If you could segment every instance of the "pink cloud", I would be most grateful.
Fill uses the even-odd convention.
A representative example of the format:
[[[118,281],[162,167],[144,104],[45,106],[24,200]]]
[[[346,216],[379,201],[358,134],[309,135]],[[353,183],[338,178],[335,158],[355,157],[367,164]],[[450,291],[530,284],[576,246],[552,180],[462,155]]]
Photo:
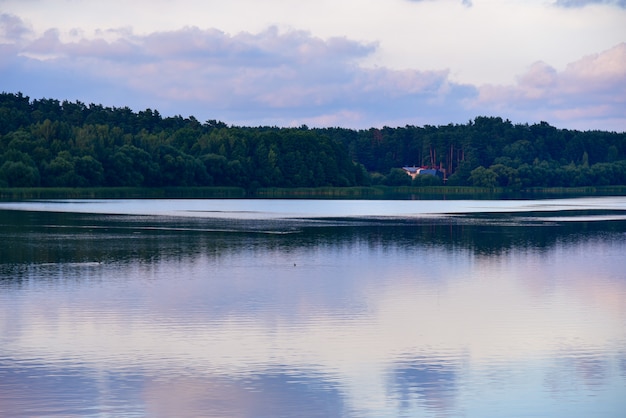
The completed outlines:
[[[470,106],[477,108],[486,108],[499,111],[531,115],[536,119],[558,122],[575,122],[592,121],[595,125],[604,118],[612,124],[621,119],[621,129],[625,129],[624,114],[626,107],[626,43],[622,43],[610,49],[597,54],[586,56],[575,62],[569,64],[564,70],[560,72],[543,62],[534,63],[526,73],[520,76],[515,85],[504,86],[486,85],[479,87],[479,96]]]
[[[543,62],[536,62],[511,85],[460,85],[449,80],[450,69],[425,70],[415,69],[398,70],[384,67],[364,68],[356,63],[377,51],[378,44],[359,42],[342,37],[323,39],[304,31],[281,31],[273,27],[258,33],[228,34],[218,30],[186,27],[179,30],[139,35],[127,28],[98,32],[90,39],[77,29],[66,37],[53,28],[36,38],[20,18],[0,14],[0,78],[8,91],[21,91],[34,97],[51,97],[107,104],[105,97],[114,101],[110,105],[129,106],[136,109],[157,108],[164,114],[179,114],[183,112],[202,118],[221,119],[230,123],[253,124],[263,121],[271,124],[314,123],[364,127],[400,124],[465,122],[478,115],[495,115],[522,122],[550,121],[561,126],[603,127],[605,122],[618,129],[626,130],[626,42],[606,51],[582,58],[560,71]]]
[[[587,56],[576,62],[569,64],[563,73],[563,79],[568,91],[573,92],[590,93],[609,90],[613,92],[618,92],[622,100],[626,100],[626,43],[622,43],[608,50],[601,53]]]
[[[258,34],[242,33],[232,36],[216,30],[201,30],[197,28],[185,28],[179,31],[155,33],[143,37],[134,35],[112,42],[96,39],[62,43],[56,30],[50,30],[22,50],[34,57],[45,53],[52,54],[58,58],[58,65],[83,70],[95,76],[112,80],[142,94],[149,94],[165,100],[179,101],[184,98],[216,107],[258,104],[275,108],[324,106],[339,101],[352,100],[356,103],[361,95],[392,98],[416,94],[434,95],[447,77],[447,71],[433,72],[422,72],[414,70],[398,71],[387,69],[361,69],[352,62],[372,52],[376,46],[355,42],[342,38],[320,39],[301,31],[280,33],[274,27]]]

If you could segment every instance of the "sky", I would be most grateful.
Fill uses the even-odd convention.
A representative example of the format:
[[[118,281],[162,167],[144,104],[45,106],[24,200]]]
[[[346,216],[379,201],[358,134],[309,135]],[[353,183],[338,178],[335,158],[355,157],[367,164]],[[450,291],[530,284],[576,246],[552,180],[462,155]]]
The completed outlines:
[[[300,126],[366,129],[371,127],[465,123],[479,116],[498,116],[516,123],[547,122],[559,128],[626,132],[626,0],[132,0],[0,0],[0,91],[25,94],[32,99],[49,98],[141,110],[156,109],[164,116],[193,116],[202,122],[213,119],[240,126]]]

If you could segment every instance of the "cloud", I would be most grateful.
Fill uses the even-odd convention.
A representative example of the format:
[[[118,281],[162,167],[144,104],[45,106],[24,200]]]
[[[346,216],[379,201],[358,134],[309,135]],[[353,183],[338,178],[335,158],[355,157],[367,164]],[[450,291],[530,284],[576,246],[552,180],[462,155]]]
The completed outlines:
[[[473,4],[472,0],[460,0],[461,4],[467,7],[472,7],[473,5]],[[408,0],[408,1],[417,3],[420,2],[441,1],[442,0]],[[457,1],[459,0],[455,0]]]
[[[612,5],[617,6],[622,8],[626,8],[626,0],[556,0],[554,4],[559,7],[572,8],[581,8],[590,5],[598,4],[607,5]]]
[[[231,122],[252,123],[256,122],[295,123],[327,120],[341,124],[343,116],[353,123],[383,123],[370,115],[410,115],[421,104],[440,105],[456,89],[448,83],[448,70],[395,70],[383,67],[363,68],[356,63],[376,51],[378,44],[353,41],[344,37],[318,38],[305,31],[292,30],[282,31],[274,27],[258,33],[241,32],[233,35],[214,29],[189,28],[138,35],[129,32],[119,32],[116,39],[108,40],[103,37],[63,40],[59,30],[50,29],[16,49],[11,59],[15,84],[19,84],[18,74],[27,75],[38,88],[25,94],[40,96],[77,96],[82,101],[85,85],[93,84],[88,89],[110,90],[108,97],[117,92],[116,104],[140,106],[157,108],[170,113],[182,108],[195,115],[213,117],[210,112],[221,114]],[[101,101],[96,96],[85,101]],[[19,27],[19,19],[12,24]]]
[[[511,84],[462,84],[451,79],[452,68],[392,68],[382,65],[366,67],[360,64],[379,51],[379,43],[358,41],[344,37],[320,38],[306,31],[273,27],[254,33],[244,31],[231,34],[212,28],[185,27],[177,30],[136,34],[130,28],[98,30],[87,38],[79,28],[66,33],[52,27],[36,36],[18,16],[0,15],[0,75],[3,90],[23,93],[34,98],[49,97],[115,106],[128,106],[135,110],[157,109],[164,115],[193,115],[201,120],[218,119],[235,125],[322,126],[339,126],[355,128],[433,124],[464,123],[478,115],[496,115],[520,122],[549,121],[563,127],[626,130],[623,110],[626,106],[626,44],[622,43],[604,52],[587,56],[571,63],[561,70],[541,61],[532,65]]]
[[[25,35],[30,33],[31,29],[18,17],[13,15],[7,14],[0,14],[0,44],[10,42],[15,42],[21,40]]]
[[[558,122],[577,120],[581,123],[592,121],[599,125],[604,121],[611,124],[620,119],[624,130],[623,114],[626,104],[626,43],[622,43],[610,49],[597,54],[589,55],[569,64],[562,72],[543,62],[537,62],[530,67],[527,72],[520,76],[515,85],[505,86],[484,85],[480,87],[478,99],[474,106],[485,106],[495,111],[502,111],[524,113],[543,120]]]

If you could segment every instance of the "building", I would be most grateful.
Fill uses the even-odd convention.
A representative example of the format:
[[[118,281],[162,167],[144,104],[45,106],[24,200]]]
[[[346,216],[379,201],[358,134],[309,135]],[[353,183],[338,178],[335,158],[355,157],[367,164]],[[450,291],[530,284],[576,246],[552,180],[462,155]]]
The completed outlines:
[[[410,167],[406,166],[401,168],[414,180],[418,175],[431,175],[439,177],[444,179],[444,173],[438,169],[425,167],[418,167],[414,166]]]

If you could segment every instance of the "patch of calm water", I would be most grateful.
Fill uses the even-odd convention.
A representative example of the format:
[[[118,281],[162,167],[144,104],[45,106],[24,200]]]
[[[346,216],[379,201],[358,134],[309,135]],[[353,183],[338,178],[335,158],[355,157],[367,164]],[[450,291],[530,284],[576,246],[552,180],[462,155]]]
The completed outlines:
[[[626,268],[626,200],[618,198],[547,201],[440,203],[439,209],[424,202],[339,201],[259,201],[168,201],[72,201],[1,204],[0,232],[0,416],[49,416],[380,417],[501,416],[621,417],[626,409]]]

